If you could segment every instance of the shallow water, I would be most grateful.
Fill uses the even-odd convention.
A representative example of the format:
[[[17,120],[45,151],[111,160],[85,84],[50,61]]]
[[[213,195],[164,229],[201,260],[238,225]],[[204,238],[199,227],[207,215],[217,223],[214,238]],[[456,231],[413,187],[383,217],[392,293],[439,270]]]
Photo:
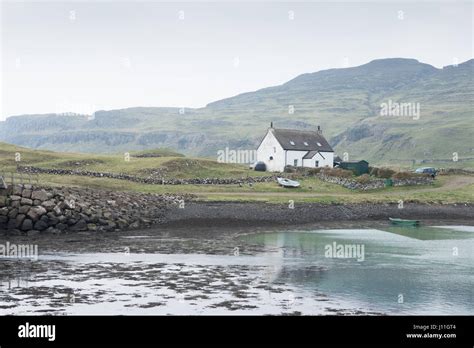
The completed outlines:
[[[473,288],[474,284],[474,226],[447,226],[410,228],[376,224],[371,228],[367,225],[342,229],[310,227],[304,230],[271,231],[265,230],[161,230],[99,235],[86,234],[40,237],[30,240],[20,237],[2,237],[0,243],[36,243],[40,254],[37,260],[18,258],[0,259],[0,314],[179,314],[390,314],[474,314]]]

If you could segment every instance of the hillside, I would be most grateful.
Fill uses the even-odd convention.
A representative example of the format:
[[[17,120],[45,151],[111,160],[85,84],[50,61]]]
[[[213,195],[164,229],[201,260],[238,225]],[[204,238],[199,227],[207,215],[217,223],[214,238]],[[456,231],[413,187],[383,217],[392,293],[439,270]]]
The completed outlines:
[[[351,159],[365,158],[373,162],[410,164],[412,160],[445,160],[449,162],[455,151],[461,160],[457,166],[472,166],[474,157],[473,133],[474,87],[473,78],[474,60],[441,69],[410,59],[395,58],[376,60],[358,67],[327,70],[301,75],[280,86],[271,87],[210,103],[204,108],[184,110],[184,114],[177,108],[142,107],[96,112],[93,119],[83,116],[35,115],[14,116],[0,123],[0,140],[32,148],[80,152],[99,152],[106,153],[129,152],[160,147],[165,147],[189,155],[215,157],[218,149],[254,149],[272,120],[276,127],[308,129],[321,125],[325,135],[339,154],[347,152]],[[420,103],[420,117],[380,116],[381,104],[390,101],[397,103]],[[294,114],[288,113],[290,105],[294,107]]]

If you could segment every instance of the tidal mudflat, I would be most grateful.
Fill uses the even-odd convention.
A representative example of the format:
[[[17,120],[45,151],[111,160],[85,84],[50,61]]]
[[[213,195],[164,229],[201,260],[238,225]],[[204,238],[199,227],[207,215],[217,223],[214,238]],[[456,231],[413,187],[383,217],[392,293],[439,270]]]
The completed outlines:
[[[473,314],[474,256],[474,227],[467,223],[454,225],[444,222],[435,222],[419,228],[398,228],[372,221],[366,222],[304,226],[298,229],[232,228],[166,228],[129,232],[96,234],[88,233],[33,237],[3,236],[0,244],[36,244],[39,252],[37,260],[13,257],[0,259],[0,315],[15,315],[142,314],[146,315],[165,314],[177,315],[200,314],[348,315],[355,314]],[[329,248],[340,246],[359,246],[359,255],[329,253]]]

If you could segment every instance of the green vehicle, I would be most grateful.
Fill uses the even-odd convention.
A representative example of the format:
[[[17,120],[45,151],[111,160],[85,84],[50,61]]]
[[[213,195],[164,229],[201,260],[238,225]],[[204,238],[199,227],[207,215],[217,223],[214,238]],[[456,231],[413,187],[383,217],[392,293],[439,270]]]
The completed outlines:
[[[390,222],[394,225],[407,226],[417,226],[420,224],[419,220],[411,220],[396,218],[389,218]]]

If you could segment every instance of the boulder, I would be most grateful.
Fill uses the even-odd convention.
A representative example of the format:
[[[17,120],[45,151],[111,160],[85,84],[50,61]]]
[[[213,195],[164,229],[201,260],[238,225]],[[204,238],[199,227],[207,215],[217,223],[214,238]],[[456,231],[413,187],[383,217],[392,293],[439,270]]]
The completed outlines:
[[[87,224],[85,220],[82,219],[80,220],[72,226],[69,228],[73,231],[86,231],[88,228]]]
[[[33,221],[29,219],[25,219],[22,224],[21,229],[21,230],[25,231],[32,230],[33,228]]]
[[[18,214],[18,209],[16,208],[14,208],[10,210],[8,214],[8,217],[11,219],[15,219]]]
[[[27,216],[33,220],[33,221],[37,221],[42,215],[46,214],[46,209],[40,206],[35,206],[37,207],[33,207],[28,211]]]
[[[44,220],[41,220],[37,221],[34,225],[34,229],[42,231],[43,230],[47,229],[49,227],[47,222],[43,221]]]
[[[27,213],[30,209],[31,207],[27,205],[22,205],[24,206],[19,207],[19,213],[22,214],[27,214]]]
[[[41,205],[42,206],[48,210],[48,211],[52,211],[56,204],[55,203],[53,200],[46,200],[48,201],[44,201]]]
[[[27,205],[31,206],[33,203],[33,201],[31,199],[27,198],[22,198],[20,202],[22,206],[23,205]]]
[[[43,189],[41,190],[33,191],[31,195],[31,197],[33,200],[37,200],[44,201],[48,200],[49,196],[47,192]]]
[[[67,225],[62,223],[58,223],[56,226],[57,229],[61,231],[63,231],[67,229],[68,227]]]
[[[23,187],[20,185],[14,185],[12,190],[12,194],[15,195],[21,196],[22,194]]]
[[[22,225],[22,224],[26,217],[26,215],[22,214],[18,214],[16,217],[16,225],[15,223],[16,228],[20,228]]]

